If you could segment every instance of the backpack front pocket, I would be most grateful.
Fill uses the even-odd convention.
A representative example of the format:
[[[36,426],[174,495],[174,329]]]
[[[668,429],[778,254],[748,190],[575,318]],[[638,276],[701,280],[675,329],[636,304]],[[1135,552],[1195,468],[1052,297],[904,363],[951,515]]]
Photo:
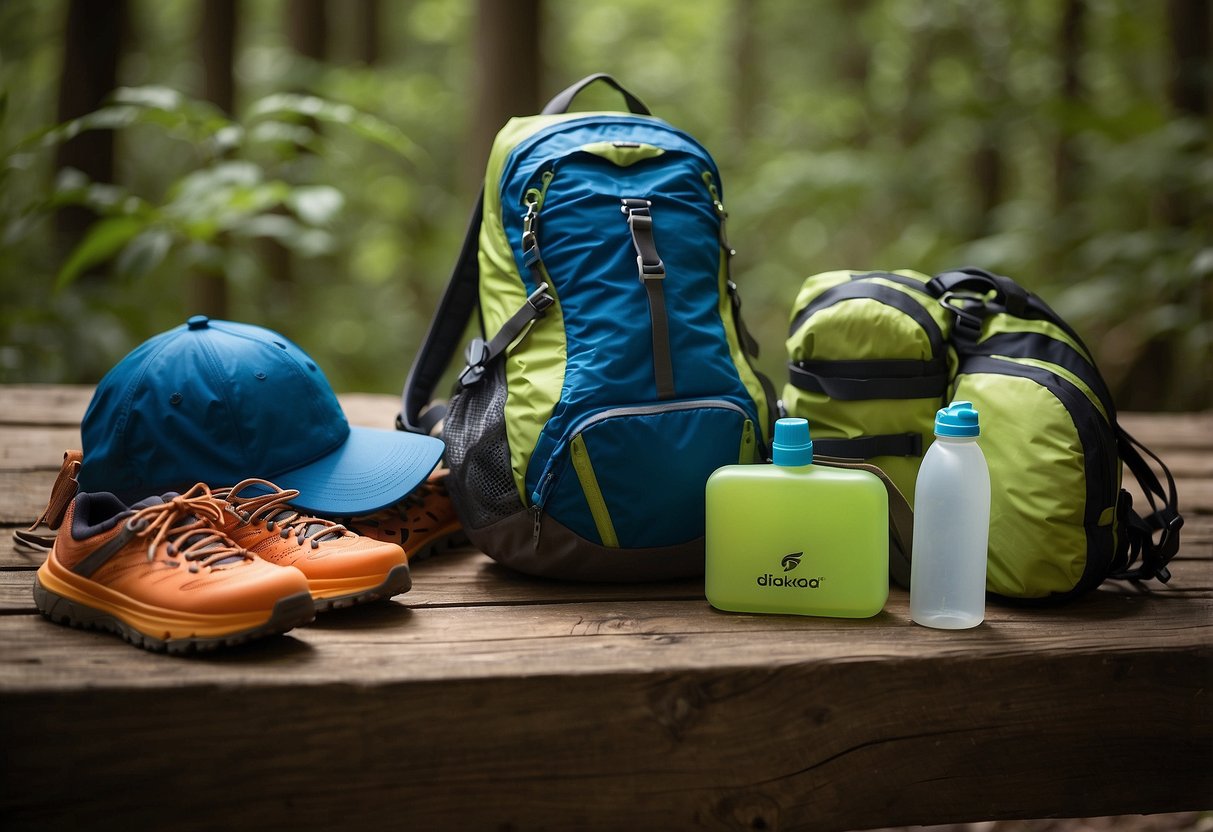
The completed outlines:
[[[723,465],[754,461],[757,445],[753,417],[737,403],[723,399],[697,399],[604,409],[579,420],[552,452],[532,494],[537,543],[544,517],[550,517],[583,538],[610,548],[651,548],[686,543],[704,535],[704,487],[710,474]]]

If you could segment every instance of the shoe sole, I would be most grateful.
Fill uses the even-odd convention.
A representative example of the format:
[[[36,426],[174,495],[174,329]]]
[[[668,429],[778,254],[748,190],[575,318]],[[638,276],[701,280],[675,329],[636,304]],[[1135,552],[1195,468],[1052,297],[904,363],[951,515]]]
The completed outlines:
[[[52,622],[82,629],[93,629],[117,634],[131,644],[153,652],[161,652],[178,655],[215,650],[221,647],[235,646],[258,638],[281,634],[313,620],[315,611],[310,594],[301,592],[279,599],[275,604],[267,620],[250,628],[214,636],[190,636],[160,639],[140,630],[112,613],[92,607],[78,600],[66,597],[46,588],[36,575],[33,590],[35,604],[42,615]]]
[[[317,612],[326,612],[330,610],[347,608],[355,605],[384,600],[409,591],[412,585],[411,573],[407,564],[400,564],[391,569],[383,581],[375,586],[343,594],[324,596],[313,593],[312,598]]]

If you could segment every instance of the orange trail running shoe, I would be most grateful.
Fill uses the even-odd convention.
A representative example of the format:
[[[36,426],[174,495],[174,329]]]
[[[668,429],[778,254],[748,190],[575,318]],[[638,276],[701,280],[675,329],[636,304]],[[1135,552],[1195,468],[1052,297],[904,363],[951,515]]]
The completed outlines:
[[[447,490],[447,479],[450,469],[439,468],[402,500],[375,513],[343,519],[343,524],[359,534],[380,540],[398,543],[404,550],[410,563],[444,550],[466,545],[467,541]]]
[[[68,505],[50,554],[37,573],[34,586],[35,605],[50,621],[110,631],[145,649],[177,653],[206,650],[283,632],[313,619],[314,610],[305,579],[298,571],[277,569],[238,547],[215,527],[223,511],[201,483],[184,494],[149,498],[129,507],[109,493],[80,493]]]
[[[216,491],[215,496],[225,503],[222,530],[235,541],[269,563],[294,567],[305,574],[317,611],[325,611],[388,598],[410,590],[412,581],[407,561],[400,546],[361,536],[330,520],[303,515],[288,505],[299,491],[282,489],[263,479],[247,479],[231,488]]]

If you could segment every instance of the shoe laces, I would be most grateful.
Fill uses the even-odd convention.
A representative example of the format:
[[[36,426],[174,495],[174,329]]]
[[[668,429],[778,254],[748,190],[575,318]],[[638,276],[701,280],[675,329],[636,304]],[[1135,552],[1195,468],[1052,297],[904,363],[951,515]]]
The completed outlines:
[[[246,523],[265,523],[267,530],[272,531],[278,530],[283,539],[294,537],[297,545],[310,544],[311,549],[317,549],[322,542],[339,539],[352,533],[344,526],[326,519],[305,515],[289,505],[290,501],[298,497],[300,492],[294,489],[282,489],[265,479],[249,478],[228,489],[215,492],[215,496],[227,503],[227,509]],[[240,492],[249,488],[264,489],[269,493],[246,497],[240,496]]]
[[[222,520],[222,510],[207,487],[200,483],[187,491],[161,503],[136,510],[125,522],[126,528],[137,535],[150,538],[147,548],[148,562],[153,561],[157,550],[163,544],[170,558],[179,558],[190,563],[190,572],[197,572],[201,566],[216,566],[226,561],[251,559],[251,555],[235,544],[213,525]]]

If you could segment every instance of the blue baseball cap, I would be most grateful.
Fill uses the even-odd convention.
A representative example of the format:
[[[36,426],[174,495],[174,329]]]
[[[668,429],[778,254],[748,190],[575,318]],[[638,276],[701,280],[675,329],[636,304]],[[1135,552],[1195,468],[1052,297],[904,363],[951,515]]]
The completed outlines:
[[[400,500],[429,475],[443,454],[444,444],[437,438],[392,430],[350,426],[325,375],[305,352],[280,334],[260,327],[196,315],[185,324],[148,339],[114,366],[99,383],[82,422],[84,460],[78,478],[83,491],[110,491],[129,499],[183,489],[201,481],[219,489],[254,476],[300,492],[292,505],[311,513],[348,516],[372,512]]]

